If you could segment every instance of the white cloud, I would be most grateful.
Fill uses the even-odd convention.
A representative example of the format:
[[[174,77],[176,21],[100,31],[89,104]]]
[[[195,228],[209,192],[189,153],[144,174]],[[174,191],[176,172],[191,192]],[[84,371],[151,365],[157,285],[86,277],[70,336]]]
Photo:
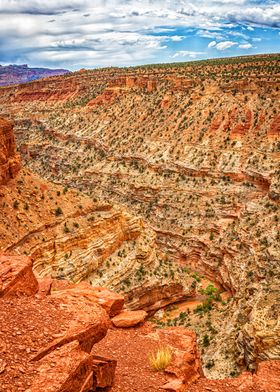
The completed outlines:
[[[170,37],[171,41],[176,42],[178,42],[184,39],[184,36],[180,36],[174,35],[176,36],[172,36]]]
[[[249,43],[245,43],[247,44],[240,44],[238,47],[241,49],[248,49],[252,48],[252,45]]]
[[[218,31],[200,30],[197,33],[197,35],[204,38],[208,38],[216,40],[221,40],[225,39],[224,35],[220,32]]]
[[[217,42],[216,41],[212,41],[208,44],[208,48],[211,48],[216,46]]]
[[[259,25],[259,26],[280,27],[280,4],[266,4],[264,1],[262,6],[252,6],[242,7],[238,9],[233,10],[229,10],[225,16],[227,18],[231,21],[235,22],[253,24],[254,26]]]
[[[217,49],[221,51],[225,50],[235,45],[237,45],[237,43],[232,41],[225,41],[218,43],[216,46]]]
[[[245,40],[248,40],[249,39],[248,35],[247,35],[243,33],[237,32],[239,31],[230,31],[226,33],[229,35],[235,37],[241,38]]]
[[[179,51],[175,53],[172,57],[172,58],[181,57],[186,57],[195,58],[199,55],[202,55],[206,53],[204,52],[188,51],[187,51],[181,50],[183,51]]]

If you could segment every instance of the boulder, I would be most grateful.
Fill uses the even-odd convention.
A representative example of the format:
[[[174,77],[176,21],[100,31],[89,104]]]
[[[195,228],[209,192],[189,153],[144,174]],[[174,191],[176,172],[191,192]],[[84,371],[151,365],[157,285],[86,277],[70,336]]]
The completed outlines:
[[[116,365],[116,361],[89,354],[83,351],[77,342],[72,342],[62,347],[57,349],[41,360],[38,370],[38,375],[34,380],[31,387],[25,392],[84,392],[93,391],[97,388],[106,388],[112,386],[114,380]]]
[[[158,283],[146,286],[142,286],[137,288],[126,294],[125,302],[129,310],[137,310],[141,309],[149,312],[153,312],[175,302],[182,301],[195,296],[195,289],[191,287],[186,288],[183,284],[174,282],[163,284]]]
[[[130,327],[136,326],[138,324],[144,322],[144,321],[148,314],[144,311],[142,310],[138,310],[140,311],[124,311],[119,314],[111,319],[111,320],[115,327],[125,328]]]
[[[0,297],[5,297],[15,295],[26,295],[30,296],[35,294],[38,289],[38,282],[32,270],[32,262],[30,258],[25,256],[0,256]]]
[[[66,310],[72,314],[72,317],[67,330],[64,334],[51,342],[48,346],[43,348],[33,357],[33,361],[37,361],[64,345],[76,340],[79,342],[83,351],[90,353],[93,345],[103,339],[106,334],[110,324],[108,315],[105,310],[100,307],[96,302],[82,295],[78,296],[78,295],[73,296],[70,290],[65,290],[64,295],[59,298],[60,307]]]
[[[114,381],[115,371],[117,363],[117,361],[106,358],[105,358],[98,356],[94,356],[92,362],[93,373],[94,375],[96,380],[96,384],[97,388],[106,388],[112,386]]]
[[[124,304],[124,296],[120,294],[114,292],[106,288],[100,287],[92,287],[89,283],[83,282],[78,284],[74,284],[65,289],[60,290],[59,288],[52,292],[52,296],[58,298],[66,296],[70,296],[76,298],[82,296],[93,302],[99,304],[111,317],[116,315],[121,312]]]

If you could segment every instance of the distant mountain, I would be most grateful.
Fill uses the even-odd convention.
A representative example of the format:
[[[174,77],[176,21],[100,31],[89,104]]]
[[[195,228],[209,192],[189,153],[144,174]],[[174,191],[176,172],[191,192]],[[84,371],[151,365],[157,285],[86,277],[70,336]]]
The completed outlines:
[[[25,64],[23,65],[12,65],[4,66],[0,65],[0,86],[5,86],[15,84],[19,84],[24,83],[46,77],[51,76],[61,75],[69,73],[70,71],[63,69],[58,69],[36,68],[30,68]]]

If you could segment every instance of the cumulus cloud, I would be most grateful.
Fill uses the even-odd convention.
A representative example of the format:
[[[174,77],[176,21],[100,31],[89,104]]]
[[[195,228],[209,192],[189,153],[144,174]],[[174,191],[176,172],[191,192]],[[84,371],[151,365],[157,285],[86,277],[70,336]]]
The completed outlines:
[[[216,41],[212,41],[208,44],[208,48],[211,48],[216,46],[217,42]]]
[[[217,49],[221,51],[225,50],[235,45],[237,45],[237,43],[232,41],[222,41],[224,42],[219,42],[216,46]]]
[[[206,53],[204,52],[193,51],[181,50],[183,51],[179,51],[175,53],[172,57],[172,58],[183,57],[195,58],[199,55],[203,55]]]
[[[233,22],[253,24],[254,25],[264,26],[276,28],[280,28],[280,4],[271,4],[263,2],[263,6],[242,7],[238,10],[231,10],[226,14],[226,18]]]

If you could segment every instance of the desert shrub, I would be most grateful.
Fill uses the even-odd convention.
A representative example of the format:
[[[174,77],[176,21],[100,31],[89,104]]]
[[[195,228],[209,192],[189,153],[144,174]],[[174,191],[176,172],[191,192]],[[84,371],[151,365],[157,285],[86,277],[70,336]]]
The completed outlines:
[[[158,371],[164,370],[170,363],[172,359],[172,353],[171,349],[167,346],[163,346],[159,348],[154,352],[150,352],[148,355],[148,359],[151,366],[153,370]]]
[[[206,335],[208,334],[204,335],[203,340],[203,346],[205,347],[209,346],[210,342],[210,339],[208,335]]]
[[[55,215],[58,216],[62,214],[63,214],[62,209],[59,207],[57,207],[55,211]]]
[[[16,199],[13,204],[13,208],[16,209],[18,209],[19,205],[19,203]]]

